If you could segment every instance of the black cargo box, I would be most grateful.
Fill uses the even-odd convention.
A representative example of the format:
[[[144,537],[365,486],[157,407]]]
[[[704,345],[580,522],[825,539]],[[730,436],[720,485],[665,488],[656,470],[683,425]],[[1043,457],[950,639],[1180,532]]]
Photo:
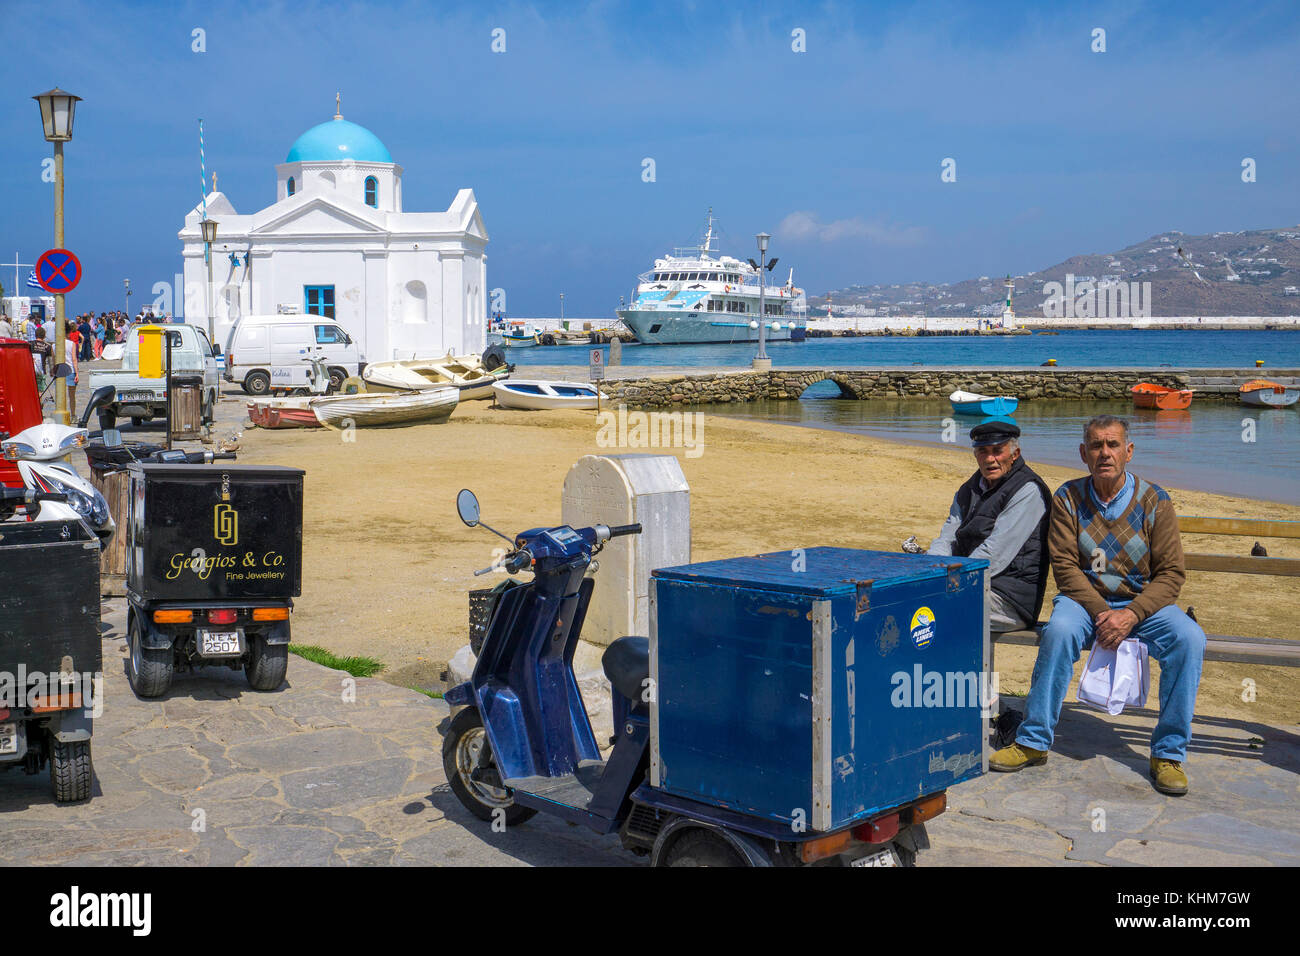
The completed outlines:
[[[130,494],[127,587],[145,601],[172,600],[228,600],[295,597],[301,593],[301,556],[304,471],[280,466],[143,464],[130,465]]]
[[[98,539],[82,522],[38,521],[33,523],[9,521],[0,523],[0,673],[16,675],[21,664],[29,675],[36,670],[46,674],[60,671],[64,657],[71,657],[72,670],[82,674],[102,672],[99,571],[100,549]]]

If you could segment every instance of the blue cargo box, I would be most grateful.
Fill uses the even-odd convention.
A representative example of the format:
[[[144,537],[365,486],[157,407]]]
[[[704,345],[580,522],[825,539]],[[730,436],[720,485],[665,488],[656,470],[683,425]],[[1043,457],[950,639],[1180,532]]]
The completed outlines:
[[[656,693],[651,706],[651,784],[669,793],[820,833],[835,830],[987,772],[987,705],[997,686],[990,687],[986,560],[832,548],[811,548],[655,570],[651,590],[651,676]]]

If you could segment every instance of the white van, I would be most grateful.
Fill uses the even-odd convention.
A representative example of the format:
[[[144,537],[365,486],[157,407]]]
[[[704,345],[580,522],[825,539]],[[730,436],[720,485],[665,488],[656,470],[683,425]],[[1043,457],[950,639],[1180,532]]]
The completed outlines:
[[[322,354],[328,362],[332,390],[338,389],[347,377],[359,374],[365,363],[357,344],[335,320],[310,314],[243,316],[231,330],[227,340],[224,379],[238,383],[250,395],[264,395],[270,390],[273,368],[299,368],[307,355]]]

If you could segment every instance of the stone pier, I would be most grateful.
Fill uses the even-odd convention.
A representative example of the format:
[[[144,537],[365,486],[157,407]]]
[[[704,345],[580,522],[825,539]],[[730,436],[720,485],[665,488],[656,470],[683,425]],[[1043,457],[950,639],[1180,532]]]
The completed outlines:
[[[1012,368],[926,367],[776,368],[766,371],[707,369],[661,369],[645,366],[613,368],[601,389],[613,402],[638,407],[656,407],[747,402],[765,399],[798,399],[809,386],[828,380],[838,386],[840,397],[854,399],[893,398],[942,399],[959,389],[990,395],[1013,395],[1026,402],[1040,399],[1129,400],[1131,387],[1142,382],[1196,390],[1197,400],[1236,401],[1240,384],[1260,377],[1300,387],[1300,369],[1061,368],[1057,367]],[[543,377],[573,377],[574,369],[532,369],[528,374],[550,373]]]

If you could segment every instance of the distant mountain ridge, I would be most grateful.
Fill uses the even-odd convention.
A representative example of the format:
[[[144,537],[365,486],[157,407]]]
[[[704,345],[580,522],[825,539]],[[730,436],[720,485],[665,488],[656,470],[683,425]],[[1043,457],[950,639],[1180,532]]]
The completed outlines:
[[[1013,306],[1017,316],[1042,316],[1047,283],[1065,284],[1068,273],[1077,285],[1085,280],[1105,284],[1150,282],[1150,314],[1155,316],[1300,315],[1300,226],[1194,235],[1169,230],[1110,254],[1078,255],[1040,271],[1016,276]],[[984,276],[949,284],[915,283],[888,285],[853,286],[808,299],[810,310],[825,309],[828,295],[835,313],[875,314],[1001,315],[1005,299],[1004,276]]]

